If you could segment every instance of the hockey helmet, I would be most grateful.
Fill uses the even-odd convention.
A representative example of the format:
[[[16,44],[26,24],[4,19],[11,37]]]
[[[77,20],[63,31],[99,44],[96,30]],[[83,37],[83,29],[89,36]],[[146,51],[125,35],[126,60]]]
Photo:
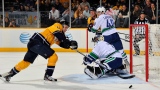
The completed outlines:
[[[54,26],[61,30],[63,29],[63,26],[59,23],[55,23]]]
[[[69,26],[69,22],[68,22],[63,19],[61,21],[60,19],[60,24]]]
[[[98,12],[105,13],[106,11],[107,10],[103,7],[98,7],[100,8],[97,8],[96,12]]]

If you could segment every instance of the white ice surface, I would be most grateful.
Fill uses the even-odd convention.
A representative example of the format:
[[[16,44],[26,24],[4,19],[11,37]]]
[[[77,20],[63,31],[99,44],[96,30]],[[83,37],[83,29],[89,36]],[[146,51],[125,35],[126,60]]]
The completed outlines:
[[[54,82],[52,83],[48,82],[44,82],[43,79],[44,73],[46,68],[47,60],[46,60],[40,56],[38,56],[34,63],[31,65],[26,69],[22,71],[13,77],[11,79],[10,83],[6,83],[0,80],[0,90],[128,90],[130,85],[133,85],[132,89],[135,90],[160,90],[160,87],[157,86],[149,83],[147,83],[141,79],[136,77],[135,78],[126,80],[118,78],[117,76],[107,77],[96,80],[91,79],[83,73],[84,65],[83,67],[82,62],[83,56],[75,52],[76,53],[63,53],[57,52],[59,59],[56,65],[56,68],[53,77],[58,79],[58,82]],[[16,52],[12,53],[0,53],[0,73],[3,73],[8,71],[16,65],[19,61],[23,59],[25,53]]]

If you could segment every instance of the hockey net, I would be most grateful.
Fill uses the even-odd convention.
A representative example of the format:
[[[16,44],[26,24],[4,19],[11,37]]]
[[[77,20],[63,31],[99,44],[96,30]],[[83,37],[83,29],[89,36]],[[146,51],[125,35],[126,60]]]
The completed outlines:
[[[155,82],[159,81],[160,83],[160,25],[141,24],[131,24],[130,27],[130,72],[135,74],[139,77],[140,77],[148,82]],[[138,48],[133,46],[135,46],[135,43],[136,39],[135,34],[135,32],[136,28],[141,28],[145,29],[145,37],[141,41],[137,42],[136,43],[139,47],[140,49],[140,55],[136,56],[134,55],[135,53],[135,48]]]

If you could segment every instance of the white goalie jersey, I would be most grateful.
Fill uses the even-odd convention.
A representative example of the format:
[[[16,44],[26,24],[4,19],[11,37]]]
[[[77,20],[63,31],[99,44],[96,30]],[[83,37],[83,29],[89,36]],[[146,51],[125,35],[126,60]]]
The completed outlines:
[[[100,58],[105,58],[110,55],[110,56],[115,57],[117,57],[122,58],[122,57],[121,53],[114,48],[115,47],[110,44],[104,41],[99,41],[94,47],[92,51],[92,53],[93,53],[99,57]]]

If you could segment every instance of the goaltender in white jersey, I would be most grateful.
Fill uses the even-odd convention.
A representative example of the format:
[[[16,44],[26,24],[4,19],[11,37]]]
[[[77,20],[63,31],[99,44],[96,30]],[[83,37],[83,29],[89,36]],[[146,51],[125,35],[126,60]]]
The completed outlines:
[[[98,35],[94,38],[94,42],[98,42],[97,43],[94,47],[92,51],[93,52],[90,52],[85,58],[84,56],[84,61],[83,63],[88,66],[84,69],[85,74],[89,76],[94,79],[97,79],[111,72],[115,72],[116,74],[123,75],[128,75],[124,77],[127,78],[133,78],[134,76],[135,75],[130,75],[125,68],[125,67],[122,63],[122,56],[120,51],[119,53],[119,51],[115,49],[115,47],[107,42],[103,41],[103,39],[104,39],[102,35]],[[97,62],[103,64],[106,68],[103,67],[98,64],[93,66],[92,66],[91,62]]]
[[[101,29],[102,34],[104,38],[104,42],[105,41],[114,46],[116,50],[119,50],[120,51],[123,58],[123,60],[127,61],[127,56],[123,49],[123,46],[119,36],[115,27],[115,20],[111,17],[113,16],[107,15],[105,14],[105,10],[106,11],[104,7],[100,7],[96,9],[97,13],[97,17],[98,16],[95,20],[94,25],[90,25],[88,26],[88,30],[94,33],[95,33],[99,30],[97,29]],[[129,65],[128,61],[127,64],[128,65]]]

